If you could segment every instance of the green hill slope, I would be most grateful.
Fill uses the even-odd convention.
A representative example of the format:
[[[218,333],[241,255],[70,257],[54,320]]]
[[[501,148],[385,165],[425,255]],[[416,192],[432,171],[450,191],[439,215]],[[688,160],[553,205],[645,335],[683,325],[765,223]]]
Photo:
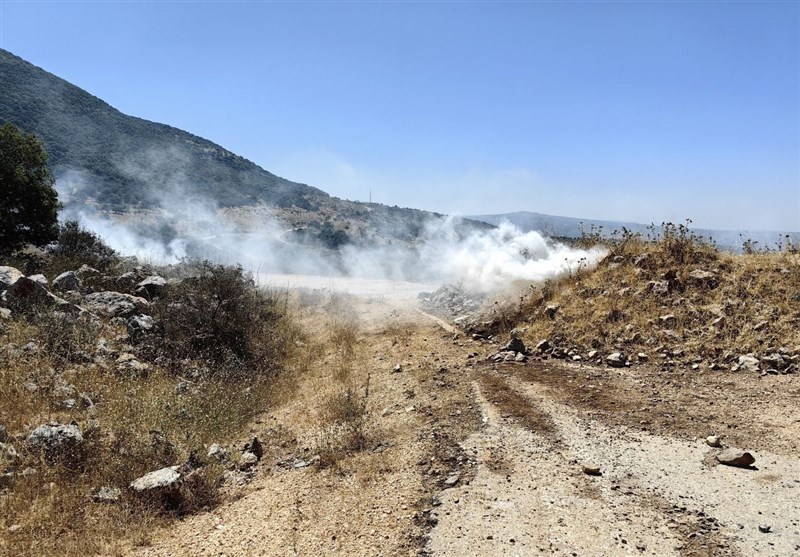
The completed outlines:
[[[54,173],[58,178],[69,171],[80,171],[82,186],[78,195],[106,209],[125,210],[134,207],[145,208],[156,205],[165,186],[181,185],[189,193],[207,197],[223,207],[254,205],[261,202],[286,208],[294,206],[311,211],[330,196],[319,189],[285,180],[266,171],[255,164],[207,140],[173,127],[126,115],[85,91],[0,48],[0,124],[10,122],[27,132],[35,133],[43,138]]]

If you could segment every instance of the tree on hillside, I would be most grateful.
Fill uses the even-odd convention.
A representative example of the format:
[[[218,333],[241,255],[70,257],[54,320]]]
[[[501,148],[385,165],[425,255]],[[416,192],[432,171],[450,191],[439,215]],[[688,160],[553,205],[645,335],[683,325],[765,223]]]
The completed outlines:
[[[43,246],[55,240],[59,232],[57,214],[61,206],[54,185],[54,180],[47,165],[47,155],[41,141],[33,134],[24,135],[14,124],[8,123],[0,126],[0,254],[7,254],[27,244]]]

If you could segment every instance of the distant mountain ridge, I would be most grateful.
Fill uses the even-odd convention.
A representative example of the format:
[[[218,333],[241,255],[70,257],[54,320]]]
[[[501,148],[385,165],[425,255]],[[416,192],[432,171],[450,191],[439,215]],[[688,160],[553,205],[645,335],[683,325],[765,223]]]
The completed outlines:
[[[660,232],[661,226],[631,222],[575,218],[523,211],[509,213],[486,215],[473,215],[465,217],[495,225],[508,221],[524,231],[536,231],[551,237],[578,238],[582,233],[600,229],[604,235],[609,235],[615,231],[621,231],[623,227],[632,232],[646,235]],[[691,232],[699,236],[712,239],[719,247],[736,251],[740,250],[744,241],[749,240],[757,243],[757,247],[772,247],[779,242],[785,243],[787,235],[795,245],[800,244],[800,232],[729,230],[701,229],[691,228]]]

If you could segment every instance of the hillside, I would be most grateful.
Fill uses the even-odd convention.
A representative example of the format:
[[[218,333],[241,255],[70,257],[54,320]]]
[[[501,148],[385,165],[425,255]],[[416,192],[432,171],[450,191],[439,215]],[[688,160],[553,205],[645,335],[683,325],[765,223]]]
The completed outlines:
[[[0,98],[0,124],[11,122],[24,131],[42,136],[61,193],[71,205],[106,212],[146,215],[158,214],[152,229],[159,230],[165,225],[183,228],[173,215],[194,216],[186,207],[213,206],[220,209],[221,215],[238,223],[271,220],[278,220],[283,229],[294,229],[296,243],[314,243],[334,248],[343,243],[398,242],[406,243],[414,240],[428,221],[442,219],[442,215],[425,211],[338,199],[317,188],[284,179],[210,141],[173,127],[126,115],[84,90],[0,48],[0,80],[3,84],[3,94]],[[486,224],[459,220],[456,227],[486,229]]]
[[[176,128],[123,114],[102,100],[60,78],[33,65],[5,50],[0,50],[0,80],[4,85],[4,93],[0,100],[0,123],[11,122],[27,132],[33,132],[43,138],[54,173],[58,177],[69,171],[79,171],[87,186],[77,194],[82,198],[90,198],[104,208],[125,209],[131,206],[149,207],[155,204],[166,186],[172,187],[179,176],[191,184],[192,193],[206,196],[223,206],[235,206],[264,202],[281,207],[295,206],[311,209],[329,196],[321,190],[289,181],[269,173],[251,162],[209,141]]]

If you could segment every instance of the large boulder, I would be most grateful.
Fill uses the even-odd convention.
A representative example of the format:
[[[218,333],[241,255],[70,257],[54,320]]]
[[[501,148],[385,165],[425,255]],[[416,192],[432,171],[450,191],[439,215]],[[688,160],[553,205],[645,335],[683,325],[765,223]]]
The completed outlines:
[[[38,308],[47,307],[53,307],[58,310],[67,313],[76,313],[80,311],[77,307],[63,299],[56,296],[51,293],[41,284],[27,277],[20,277],[11,285],[6,290],[3,295],[6,303],[8,307],[17,312],[23,312]]]
[[[125,273],[113,279],[114,287],[121,291],[133,291],[136,287],[138,283],[142,281],[143,275],[138,270],[134,270]]]
[[[80,292],[82,289],[82,282],[76,271],[67,271],[57,276],[53,281],[52,286],[54,290],[63,292],[74,291]]]
[[[100,271],[88,265],[84,264],[74,272],[81,282],[81,292],[89,292],[107,290],[105,284],[109,279]]]
[[[6,303],[14,309],[23,309],[24,307],[53,305],[53,301],[50,294],[46,288],[39,283],[24,276],[16,279],[13,283],[9,285],[5,292]]]
[[[85,295],[83,302],[85,307],[91,311],[105,315],[109,317],[129,317],[133,315],[143,313],[149,306],[149,302],[143,298],[122,293],[116,292],[105,291]]]
[[[24,277],[24,274],[15,268],[7,266],[0,266],[0,292],[4,291],[10,286],[15,283],[18,279]]]
[[[151,299],[160,295],[163,291],[167,283],[166,279],[160,276],[154,275],[146,278],[138,283],[134,292],[138,296]]]
[[[27,438],[27,442],[30,448],[40,452],[49,460],[64,458],[74,459],[80,456],[80,450],[84,439],[79,427],[74,424],[51,423],[38,426]]]

